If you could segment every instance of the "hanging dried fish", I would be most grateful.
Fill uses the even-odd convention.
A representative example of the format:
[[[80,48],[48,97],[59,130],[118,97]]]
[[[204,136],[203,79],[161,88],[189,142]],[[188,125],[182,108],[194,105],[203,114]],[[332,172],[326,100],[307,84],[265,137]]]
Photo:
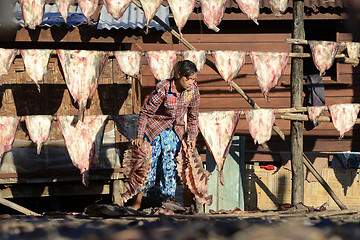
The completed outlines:
[[[151,164],[152,148],[149,142],[144,141],[141,147],[139,148],[135,145],[130,145],[128,149],[124,152],[123,167],[125,176],[130,180],[125,184],[126,192],[120,195],[125,203],[134,196],[145,187],[146,182],[151,168]]]

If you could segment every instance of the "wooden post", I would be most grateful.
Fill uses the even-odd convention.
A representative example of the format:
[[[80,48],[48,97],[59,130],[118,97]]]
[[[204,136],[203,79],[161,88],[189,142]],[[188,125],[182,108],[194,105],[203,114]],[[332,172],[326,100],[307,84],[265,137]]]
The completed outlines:
[[[303,121],[291,121],[291,149],[292,163],[291,161],[292,169],[292,204],[296,204],[304,201],[304,179],[303,154]],[[303,58],[292,58],[291,81],[291,107],[302,107],[303,82]],[[300,39],[305,39],[304,20],[304,0],[293,0],[293,38]],[[293,44],[292,47],[292,52],[299,53],[303,53],[303,45]]]
[[[121,196],[121,194],[125,192],[126,191],[125,188],[124,183],[123,181],[119,179],[115,179],[112,184],[112,199],[114,204],[118,204],[119,206],[123,206],[124,204],[123,200]]]

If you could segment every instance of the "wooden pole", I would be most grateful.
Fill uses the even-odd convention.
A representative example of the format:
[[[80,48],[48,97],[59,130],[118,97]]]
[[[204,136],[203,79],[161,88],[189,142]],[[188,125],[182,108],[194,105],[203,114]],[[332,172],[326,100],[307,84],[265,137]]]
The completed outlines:
[[[4,198],[0,198],[0,204],[1,204],[8,207],[13,209],[26,215],[41,216],[41,215],[26,208],[19,205],[8,200]]]
[[[288,120],[305,121],[310,121],[309,117],[307,115],[299,114],[295,114],[287,113],[283,115],[282,114],[281,119]],[[318,122],[332,122],[332,119],[330,117],[326,116],[321,116],[318,118]],[[358,118],[357,120],[356,118],[355,124],[360,124],[360,118]]]
[[[329,194],[337,204],[340,208],[342,210],[346,210],[347,208],[340,200],[332,190],[330,187],[322,177],[315,169],[311,162],[304,153],[303,155],[304,159],[304,165],[312,172],[315,177],[324,188]]]
[[[304,39],[285,39],[285,43],[295,44],[299,44],[304,45],[308,44],[309,41]],[[346,42],[342,42],[341,41],[340,46],[344,47],[346,46]]]
[[[299,121],[291,121],[291,153],[292,161],[291,159],[292,173],[292,204],[296,204],[304,201],[304,178],[303,155],[303,122]],[[291,107],[302,107],[303,81],[303,58],[292,58],[291,81]],[[304,0],[293,0],[293,38],[300,39],[305,39],[304,18]],[[293,44],[292,47],[292,52],[299,53],[303,53],[303,45]]]

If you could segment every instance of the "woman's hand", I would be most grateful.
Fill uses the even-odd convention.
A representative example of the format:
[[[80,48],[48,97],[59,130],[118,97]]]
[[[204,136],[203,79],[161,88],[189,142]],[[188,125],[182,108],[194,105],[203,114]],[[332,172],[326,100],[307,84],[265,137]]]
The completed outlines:
[[[132,146],[133,145],[136,145],[139,149],[143,143],[143,139],[141,138],[137,138],[131,141]]]

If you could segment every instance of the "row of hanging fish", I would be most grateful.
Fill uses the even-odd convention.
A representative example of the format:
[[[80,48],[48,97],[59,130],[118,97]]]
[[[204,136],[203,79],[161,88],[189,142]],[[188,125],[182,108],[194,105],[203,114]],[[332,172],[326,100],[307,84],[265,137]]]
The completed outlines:
[[[63,69],[66,84],[74,100],[79,103],[80,116],[84,116],[85,114],[87,100],[91,98],[97,88],[100,77],[108,57],[109,53],[104,51],[72,50],[62,50],[58,49],[56,51]],[[261,91],[268,98],[269,91],[278,84],[280,78],[284,71],[288,61],[288,53],[258,52],[251,51],[250,55]],[[246,51],[212,51],[216,66],[221,76],[228,84],[231,90],[231,80],[236,77],[245,63]],[[35,82],[40,92],[40,87],[39,83],[46,74],[47,66],[52,50],[45,49],[29,49],[27,50],[20,50],[25,65],[26,71],[30,77]],[[167,51],[146,51],[145,55],[151,71],[156,79],[161,80],[169,79],[176,61],[178,51],[172,50]],[[115,51],[114,53],[121,70],[129,76],[135,77],[140,73],[142,51]],[[0,49],[0,81],[2,75],[7,75],[17,51],[16,49]],[[183,59],[191,60],[195,63],[199,72],[202,70],[206,60],[206,51],[201,50],[199,51],[181,51]]]
[[[309,46],[310,46],[314,63],[317,68],[320,72],[320,76],[324,75],[326,70],[328,70],[332,65],[335,57],[339,49],[341,44],[340,42],[324,41],[308,41]],[[345,42],[345,45],[349,58],[359,60],[360,43],[358,42]],[[358,62],[352,66],[356,67],[359,62]]]
[[[66,147],[73,164],[79,169],[82,176],[82,181],[84,185],[88,185],[89,181],[89,169],[99,163],[99,156],[104,130],[106,124],[107,116],[96,116],[86,116],[84,121],[79,121],[79,118],[75,116],[57,116],[57,120],[61,131],[64,137]],[[212,204],[212,196],[207,196],[207,181],[210,173],[203,168],[201,158],[197,152],[187,148],[187,144],[183,140],[183,145],[177,158],[178,163],[177,170],[182,183],[188,187],[198,201],[208,205]],[[131,198],[143,188],[150,170],[151,150],[150,143],[144,142],[143,147],[139,149],[135,146],[130,145],[129,149],[125,151],[123,163],[124,173],[129,180],[125,185],[126,190],[121,196],[125,202]],[[37,144],[37,153],[40,154],[42,145],[46,142],[50,134],[50,130],[53,119],[52,115],[35,115],[31,116],[25,116],[25,121],[29,134],[31,140]],[[16,131],[19,123],[20,117],[14,116],[6,117],[0,117],[0,160],[4,152],[10,151],[15,138]],[[138,115],[126,115],[112,116],[120,133],[130,140],[136,138],[136,127],[138,119]]]
[[[207,146],[216,164],[220,177],[220,183],[224,185],[223,174],[223,168],[225,160],[228,154],[235,131],[241,115],[241,110],[235,111],[224,111],[200,112],[199,117],[199,128],[203,136]],[[253,110],[246,110],[244,111],[248,125],[250,134],[254,140],[254,143],[263,144],[270,140],[271,136],[272,128],[274,124],[277,111],[276,109],[257,109]],[[345,133],[351,130],[355,123],[360,109],[360,104],[336,104],[329,107],[331,118],[336,129],[340,134],[340,140]],[[116,121],[117,123],[126,125],[126,127],[122,126],[118,128],[122,134],[125,134],[129,140],[136,136],[136,130],[138,115],[123,115],[121,121]],[[316,122],[323,113],[326,106],[316,106],[314,107],[308,107],[308,115],[310,120]],[[209,203],[210,199],[206,196],[205,191],[199,191],[200,186],[206,186],[205,182],[197,181],[198,187],[194,187],[193,192],[199,201],[205,203]],[[181,156],[187,155],[181,152],[178,162],[180,164],[177,168],[182,169],[184,163]],[[184,175],[179,175],[183,182],[187,181]],[[188,179],[189,188],[192,189],[191,184]],[[126,131],[122,133],[121,128]],[[205,181],[206,177],[201,178]]]
[[[64,50],[58,49],[56,51],[61,63],[65,78],[66,84],[74,100],[79,103],[80,109],[80,116],[84,116],[87,99],[91,98],[96,89],[109,54],[109,52],[105,51],[73,50]],[[287,65],[289,53],[265,52],[259,52],[251,51],[249,53],[257,80],[261,90],[268,101],[269,91],[277,85]],[[223,51],[217,50],[211,52],[218,70],[223,79],[227,82],[231,91],[231,82],[238,74],[245,62],[246,51],[235,51],[231,50]],[[47,71],[47,66],[52,50],[48,49],[28,49],[26,50],[20,50],[25,65],[26,71],[30,77],[35,83],[40,91],[40,84]],[[146,51],[145,55],[151,71],[156,79],[163,80],[170,78],[174,66],[177,58],[178,51],[174,50]],[[121,70],[129,76],[135,77],[140,73],[142,51],[115,51],[114,53]],[[336,54],[338,47],[334,51],[334,44],[312,41],[313,56],[315,64],[322,73],[330,67]],[[17,53],[18,49],[4,49],[0,48],[0,84],[2,75],[7,75],[13,61]],[[195,51],[187,50],[189,51],[181,51],[183,59],[190,60],[195,63],[200,74],[205,63],[207,51],[203,50]],[[328,45],[327,49],[324,45]]]
[[[233,133],[231,130],[234,131],[240,115],[241,111],[230,111],[226,112],[218,111],[214,112],[207,113],[201,112],[200,115],[200,120],[199,127],[205,139],[206,131],[208,131],[215,136],[226,136],[229,140],[232,136],[227,133]],[[244,111],[249,128],[249,132],[254,140],[254,143],[263,144],[270,140],[271,136],[271,131],[274,124],[277,111],[277,109],[255,109]],[[340,134],[339,140],[343,138],[345,133],[351,130],[356,122],[360,108],[360,104],[356,103],[352,103],[350,104],[339,104],[329,105],[328,107],[333,124],[336,129]],[[309,119],[315,123],[323,113],[327,106],[313,106],[307,108],[308,115]],[[222,140],[212,138],[208,145],[221,146]],[[215,140],[220,142],[210,142]],[[229,113],[231,117],[227,116]],[[214,130],[210,129],[214,128]]]
[[[64,138],[66,147],[73,164],[79,169],[82,176],[82,181],[84,185],[88,185],[89,181],[89,173],[90,169],[99,163],[99,157],[102,140],[105,127],[108,117],[103,115],[95,115],[93,116],[86,116],[83,121],[79,121],[79,118],[75,116],[57,116],[57,121]],[[207,181],[210,173],[203,168],[201,158],[197,152],[187,148],[187,144],[183,140],[183,145],[177,158],[178,163],[177,170],[182,183],[192,192],[197,200],[210,206],[212,201],[212,196],[207,196]],[[150,170],[151,148],[150,143],[144,142],[143,147],[139,149],[135,146],[130,145],[128,150],[125,151],[123,163],[124,173],[130,180],[125,184],[126,191],[121,195],[125,203],[143,188]],[[49,138],[53,117],[50,115],[33,115],[24,117],[30,138],[37,146],[37,153],[40,154],[42,146]],[[21,117],[15,116],[2,116],[0,119],[0,160],[5,152],[10,151],[12,146],[19,123]],[[136,128],[138,120],[138,114],[123,115],[112,116],[119,132],[130,140],[136,138]]]
[[[57,121],[64,138],[66,147],[73,163],[80,171],[83,177],[83,184],[88,185],[88,177],[90,168],[96,165],[99,161],[100,148],[102,143],[103,133],[108,117],[103,115],[84,116],[84,118],[81,122],[78,116],[57,116]],[[37,153],[40,154],[42,146],[49,138],[53,117],[50,115],[32,115],[24,117],[30,138],[37,146]],[[5,152],[10,151],[15,138],[15,135],[19,125],[20,117],[16,116],[0,116],[0,160]],[[138,116],[130,115],[112,116],[116,123],[118,131],[130,140],[136,138],[136,127]]]
[[[225,5],[227,0],[200,0],[204,23],[211,29],[217,32],[220,30],[217,26],[219,25],[223,17],[225,10]],[[19,0],[25,25],[31,29],[35,29],[37,25],[41,24],[44,12],[44,7],[46,0]],[[196,0],[167,0],[173,14],[175,22],[178,27],[180,34],[190,15],[194,11]],[[130,0],[103,0],[104,3],[109,13],[117,20],[121,17],[132,1]],[[259,0],[236,0],[236,1],[243,13],[244,13],[257,24],[258,24],[257,20],[259,16]],[[140,0],[146,20],[147,26],[149,25],[163,1],[161,0]],[[95,12],[101,0],[77,0],[78,5],[85,17],[89,20]],[[288,0],[269,0],[270,5],[272,10],[276,16],[281,16],[281,13],[284,13],[287,8]],[[71,0],[54,0],[57,6],[61,15],[66,22],[68,16],[69,8],[73,1]]]
[[[65,141],[66,146],[73,164],[80,169],[83,179],[84,184],[88,184],[88,173],[90,168],[96,165],[99,161],[99,152],[102,141],[102,137],[107,117],[96,115],[94,116],[85,116],[82,122],[77,116],[57,116],[57,120]],[[220,182],[224,185],[222,171],[225,160],[230,148],[231,142],[242,111],[238,110],[236,111],[223,111],[201,112],[199,116],[199,128],[202,134],[210,152],[217,166],[220,176]],[[277,111],[276,109],[255,109],[244,111],[248,125],[250,134],[254,140],[255,144],[264,144],[270,140],[272,128],[274,124]],[[336,129],[340,134],[339,139],[343,138],[344,134],[352,129],[356,121],[360,108],[360,104],[335,104],[328,107],[332,121]],[[43,143],[48,139],[52,120],[52,116],[39,116],[26,116],[25,120],[29,135],[32,141],[37,144],[37,153],[39,154]],[[20,117],[11,117],[2,116],[0,120],[0,159],[4,152],[9,151],[15,138],[15,134],[19,123]],[[136,128],[138,119],[138,115],[126,115],[112,116],[120,133],[130,140],[136,137]],[[310,120],[316,122],[323,113],[327,106],[316,106],[314,107],[308,107],[308,115]],[[197,185],[194,191],[200,199],[205,202],[208,200],[204,194],[198,191],[201,187]],[[186,149],[182,156],[187,156]],[[194,168],[194,166],[188,165],[189,169]],[[187,166],[185,162],[182,162],[183,166]],[[189,180],[182,179],[190,184]],[[191,157],[193,160],[197,157]]]
[[[199,118],[199,128],[203,136],[207,146],[216,164],[220,177],[220,181],[224,186],[223,175],[223,168],[225,160],[229,152],[233,136],[241,114],[240,110],[236,111],[223,111],[201,112]],[[252,110],[246,110],[244,111],[248,125],[250,134],[254,140],[254,143],[263,144],[270,140],[271,136],[272,128],[274,124],[277,111],[276,109],[256,109]],[[340,135],[339,139],[343,138],[344,134],[352,129],[356,121],[360,108],[360,104],[336,104],[334,105],[328,106],[333,124]],[[316,122],[321,114],[322,115],[326,106],[317,106],[313,107],[308,107],[308,115],[310,120]]]
[[[339,140],[343,138],[345,133],[351,130],[355,124],[357,119],[358,114],[360,109],[360,104],[357,103],[353,104],[336,104],[328,106],[328,107],[332,121],[336,129],[340,134]],[[308,115],[310,120],[316,123],[321,115],[323,115],[326,106],[314,106],[310,107],[307,107]]]

